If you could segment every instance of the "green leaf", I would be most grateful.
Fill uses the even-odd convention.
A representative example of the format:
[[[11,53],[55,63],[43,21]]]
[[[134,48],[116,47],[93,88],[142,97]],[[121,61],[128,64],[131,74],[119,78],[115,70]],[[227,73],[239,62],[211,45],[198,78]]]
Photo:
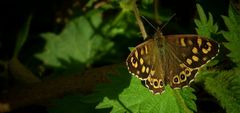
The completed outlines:
[[[199,20],[197,19],[194,20],[197,27],[196,30],[198,34],[206,37],[211,37],[211,33],[217,33],[218,29],[218,28],[217,24],[214,24],[213,17],[211,13],[208,13],[209,18],[207,18],[207,17],[204,12],[204,11],[200,5],[198,3],[197,5],[197,9],[199,16]]]
[[[192,108],[188,108],[188,106],[183,98],[184,95],[179,94],[177,91],[173,90],[168,86],[166,88],[166,92],[160,95],[154,95],[150,92],[149,92],[147,88],[143,87],[138,78],[133,77],[131,81],[130,87],[126,89],[115,99],[111,99],[107,97],[105,97],[101,103],[96,107],[99,108],[106,108],[113,107],[111,112],[114,113],[131,112],[138,113],[136,112],[151,113],[151,112],[158,113],[168,113],[166,112],[173,113],[184,113],[193,112],[192,110],[193,108],[195,112],[196,111],[196,107],[193,102]],[[190,96],[186,94],[186,98],[193,96],[193,94]],[[188,99],[192,102],[194,100]]]
[[[45,33],[41,35],[46,41],[45,51],[36,55],[38,58],[42,60],[45,64],[49,66],[56,67],[68,68],[74,66],[79,66],[75,68],[77,69],[81,69],[81,66],[85,67],[91,65],[95,60],[99,59],[108,52],[113,45],[114,44],[110,41],[104,38],[105,36],[101,34],[101,29],[100,25],[102,24],[102,12],[93,10],[94,11],[89,12],[85,15],[77,18],[69,22],[64,29],[58,36],[58,34],[50,33]]]
[[[126,69],[120,69],[118,73],[120,75],[112,75],[110,79],[111,79],[111,82],[107,84],[99,85],[96,90],[97,92],[85,99],[89,102],[90,100],[91,102],[98,101],[102,101],[95,107],[98,109],[112,108],[111,112],[113,113],[117,113],[130,112],[137,113],[141,112],[146,113],[191,113],[195,111],[196,111],[196,106],[194,100],[196,100],[196,96],[192,93],[193,89],[189,87],[181,90],[174,90],[172,89],[168,86],[166,86],[166,90],[163,94],[159,95],[155,95],[150,92],[146,87],[144,87],[140,80],[135,77],[133,77],[128,73]],[[130,85],[128,84],[130,81]]]
[[[212,95],[217,98],[217,99],[220,103],[221,106],[225,109],[227,113],[239,113],[240,111],[240,96],[239,98],[240,92],[240,82],[239,69],[235,69],[237,70],[228,71],[224,71],[216,73],[217,72],[211,72],[205,73],[206,77],[205,84],[205,89]]]
[[[21,28],[19,33],[18,34],[17,41],[16,42],[16,46],[15,47],[13,56],[16,57],[17,57],[20,51],[26,40],[27,39],[30,27],[30,24],[32,19],[32,15],[31,14],[28,18],[28,19],[22,28]]]
[[[236,113],[240,112],[239,107],[240,109],[240,96],[239,98],[240,92],[240,77],[239,72],[240,74],[239,67],[240,61],[239,59],[240,55],[238,51],[239,51],[239,44],[240,38],[239,40],[240,34],[240,26],[239,28],[240,22],[240,18],[239,14],[235,11],[233,7],[230,5],[229,7],[228,16],[222,16],[223,19],[228,29],[228,31],[222,31],[223,36],[227,39],[228,42],[223,45],[231,51],[228,55],[231,59],[237,66],[236,68],[231,70],[232,71],[224,71],[220,73],[217,73],[217,75],[210,77],[207,78],[205,83],[207,91],[219,100],[222,107],[229,113]]]
[[[239,30],[240,32],[240,26],[239,28],[240,22],[240,15],[230,6],[229,8],[228,17],[226,16],[222,16],[223,19],[228,29],[228,31],[224,31],[222,32],[224,37],[229,41],[226,43],[224,43],[224,46],[230,50],[232,52],[229,54],[228,55],[234,63],[235,62],[239,67],[240,61],[239,56],[240,58],[240,53],[238,52],[239,50],[240,34]]]

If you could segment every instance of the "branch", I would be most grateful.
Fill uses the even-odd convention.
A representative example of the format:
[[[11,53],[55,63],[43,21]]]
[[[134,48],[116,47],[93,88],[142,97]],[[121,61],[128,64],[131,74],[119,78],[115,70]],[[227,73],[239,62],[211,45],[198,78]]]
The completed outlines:
[[[32,84],[27,86],[16,86],[11,88],[7,93],[1,94],[0,95],[0,112],[6,112],[11,111],[14,109],[33,104],[43,104],[48,102],[49,100],[61,97],[65,95],[65,94],[78,93],[76,92],[86,94],[91,92],[98,83],[109,82],[107,79],[106,75],[109,74],[113,74],[117,73],[117,67],[122,66],[124,65],[122,64],[118,64],[120,65],[112,65],[100,67],[98,68],[90,69],[83,74],[78,74],[61,76],[53,78],[49,78],[45,79],[41,82]]]

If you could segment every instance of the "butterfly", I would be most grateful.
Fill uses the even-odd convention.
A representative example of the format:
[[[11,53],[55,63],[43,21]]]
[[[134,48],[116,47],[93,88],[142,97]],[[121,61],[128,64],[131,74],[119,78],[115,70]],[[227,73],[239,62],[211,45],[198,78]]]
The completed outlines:
[[[215,57],[216,57],[219,52],[220,45],[216,42],[210,39],[205,38],[198,35],[187,34],[171,35],[164,36],[160,30],[157,30],[154,36],[150,39],[136,46],[132,51],[127,58],[126,63],[128,69],[131,74],[134,75],[141,80],[145,82],[145,86],[151,91],[155,94],[163,93],[166,85],[169,84],[171,88],[175,89],[184,87],[188,86],[193,81],[199,70],[203,66]]]

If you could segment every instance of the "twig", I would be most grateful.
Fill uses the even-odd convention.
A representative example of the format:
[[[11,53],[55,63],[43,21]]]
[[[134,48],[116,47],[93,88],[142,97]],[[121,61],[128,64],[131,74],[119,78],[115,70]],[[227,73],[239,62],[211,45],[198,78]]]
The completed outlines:
[[[137,22],[140,28],[140,30],[142,34],[143,39],[145,40],[147,38],[147,34],[144,27],[143,22],[141,20],[138,8],[137,7],[136,3],[132,4],[134,5],[133,8],[134,13],[137,20]]]

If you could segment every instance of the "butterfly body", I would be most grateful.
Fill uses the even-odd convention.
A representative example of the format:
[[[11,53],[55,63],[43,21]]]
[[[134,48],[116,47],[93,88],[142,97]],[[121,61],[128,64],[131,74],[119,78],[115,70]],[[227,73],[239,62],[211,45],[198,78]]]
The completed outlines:
[[[163,36],[161,32],[157,31],[153,38],[148,40],[137,46],[135,48],[130,54],[127,59],[126,62],[129,72],[145,82],[146,87],[147,87],[155,94],[164,92],[164,87],[168,84],[173,88],[181,88],[190,84],[193,80],[199,69],[200,68],[216,56],[219,50],[219,44],[212,40],[196,35],[171,35]]]

